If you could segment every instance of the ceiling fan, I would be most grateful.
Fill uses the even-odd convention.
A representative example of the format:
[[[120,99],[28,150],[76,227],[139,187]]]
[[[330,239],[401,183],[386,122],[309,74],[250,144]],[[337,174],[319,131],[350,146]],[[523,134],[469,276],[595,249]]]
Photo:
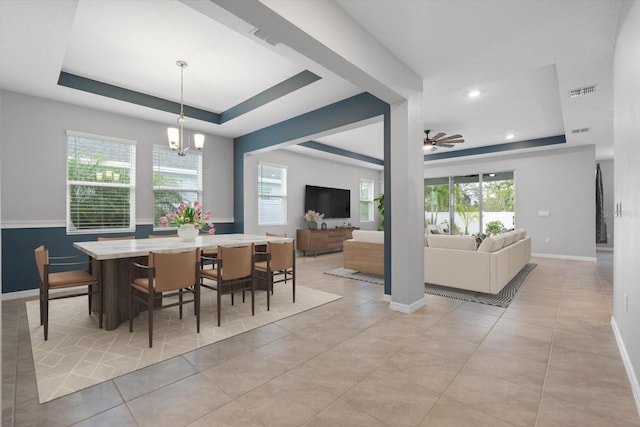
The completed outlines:
[[[431,151],[435,151],[439,147],[445,147],[449,148],[453,147],[455,143],[464,143],[463,135],[457,134],[445,137],[446,133],[440,132],[431,138],[430,139],[429,134],[430,130],[424,130],[426,136],[424,140],[424,148],[431,146]]]

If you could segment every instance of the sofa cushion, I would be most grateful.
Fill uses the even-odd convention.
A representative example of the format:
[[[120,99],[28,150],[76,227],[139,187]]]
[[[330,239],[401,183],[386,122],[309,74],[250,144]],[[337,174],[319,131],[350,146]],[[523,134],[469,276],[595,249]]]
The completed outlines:
[[[526,238],[526,229],[522,228],[517,230],[519,233],[519,238],[520,240]]]
[[[362,230],[353,230],[352,235],[353,239],[357,241],[371,243],[375,243],[384,244],[384,231]]]
[[[504,241],[504,235],[495,235],[493,236],[489,236],[485,238],[477,250],[479,252],[485,252],[489,253],[498,251],[503,247]]]
[[[458,236],[456,235],[432,234],[427,237],[429,247],[432,248],[466,250],[476,251],[476,240],[474,236]]]
[[[503,238],[504,236],[504,242],[502,247],[507,246],[513,243],[517,240],[516,235],[518,234],[514,231],[508,231],[510,232],[502,233]]]

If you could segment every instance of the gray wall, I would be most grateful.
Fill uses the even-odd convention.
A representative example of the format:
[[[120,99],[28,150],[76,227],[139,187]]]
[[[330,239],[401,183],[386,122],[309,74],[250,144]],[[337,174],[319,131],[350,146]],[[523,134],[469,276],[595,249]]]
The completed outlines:
[[[154,144],[166,144],[166,125],[12,92],[2,91],[3,110],[0,119],[0,171],[2,178],[2,226],[19,227],[64,226],[66,213],[66,130],[71,130],[138,141],[136,147],[137,163],[136,219],[138,224],[150,224],[153,218],[152,173],[152,149]],[[214,220],[233,220],[233,141],[227,138],[206,134],[203,164],[204,206],[212,211]]]
[[[532,253],[541,255],[574,258],[584,258],[595,259],[595,201],[594,178],[595,150],[593,146],[573,147],[483,158],[441,162],[437,164],[425,163],[425,178],[505,171],[515,171],[515,224],[517,228],[525,228],[532,241]],[[549,211],[549,217],[539,216],[538,211]],[[547,237],[551,240],[548,244],[544,242]]]
[[[263,234],[267,231],[285,233],[290,236],[296,236],[296,229],[307,228],[307,224],[304,218],[304,206],[305,184],[346,189],[351,189],[351,218],[346,220],[340,219],[329,219],[325,220],[329,229],[346,222],[362,229],[374,230],[378,227],[377,212],[376,208],[374,222],[361,223],[359,219],[359,186],[361,178],[372,179],[375,183],[375,196],[380,194],[382,178],[382,171],[344,164],[311,157],[280,149],[269,152],[244,156],[244,182],[245,232],[249,234]],[[287,167],[288,184],[287,211],[288,222],[286,226],[280,226],[258,227],[257,222],[257,169],[258,161]]]
[[[640,277],[640,265],[639,261],[640,247],[640,170],[637,163],[640,158],[640,145],[637,140],[640,130],[640,54],[640,2],[633,2],[617,38],[614,59],[614,118],[615,202],[622,204],[622,215],[615,218],[614,295],[614,311],[613,324],[623,360],[627,369],[636,400],[636,404],[640,407],[640,387],[637,376],[640,372],[640,335],[637,330],[640,323],[640,287],[637,282]]]
[[[607,229],[607,244],[597,244],[597,248],[614,248],[614,215],[615,211],[614,192],[614,162],[613,158],[608,160],[600,160],[595,163],[600,164],[603,184],[605,221]]]

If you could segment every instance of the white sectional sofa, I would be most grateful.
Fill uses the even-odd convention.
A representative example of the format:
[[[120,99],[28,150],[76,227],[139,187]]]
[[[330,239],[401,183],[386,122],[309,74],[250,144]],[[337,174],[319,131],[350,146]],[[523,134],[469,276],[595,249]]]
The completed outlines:
[[[443,234],[426,234],[424,252],[424,282],[428,283],[492,294],[496,294],[529,262],[531,255],[531,241],[526,235],[526,231],[522,229],[488,237],[477,247],[476,238],[472,236],[462,236]],[[384,233],[377,231],[353,230],[353,238],[345,241],[343,249],[343,268],[384,275]]]
[[[476,239],[472,236],[461,236],[437,234],[426,234],[424,253],[425,264],[424,275],[424,282],[433,284],[493,294],[499,293],[508,282],[529,262],[531,255],[531,243],[530,238],[526,237],[526,231],[522,229],[487,237],[476,250]]]

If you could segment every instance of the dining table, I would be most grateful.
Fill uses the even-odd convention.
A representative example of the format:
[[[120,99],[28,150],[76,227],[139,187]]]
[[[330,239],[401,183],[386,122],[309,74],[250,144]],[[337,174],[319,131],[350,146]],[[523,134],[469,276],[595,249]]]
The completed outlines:
[[[129,319],[129,313],[128,288],[134,277],[135,273],[130,266],[131,262],[147,256],[152,252],[167,252],[215,249],[221,246],[243,246],[247,244],[265,245],[269,242],[291,242],[293,238],[244,234],[220,234],[218,235],[198,235],[193,241],[186,241],[178,237],[174,237],[120,240],[90,241],[76,242],[72,246],[92,258],[92,262],[98,269],[102,285],[102,294],[97,303],[102,305],[103,315],[103,324],[106,330],[113,330],[118,328],[121,323]]]

